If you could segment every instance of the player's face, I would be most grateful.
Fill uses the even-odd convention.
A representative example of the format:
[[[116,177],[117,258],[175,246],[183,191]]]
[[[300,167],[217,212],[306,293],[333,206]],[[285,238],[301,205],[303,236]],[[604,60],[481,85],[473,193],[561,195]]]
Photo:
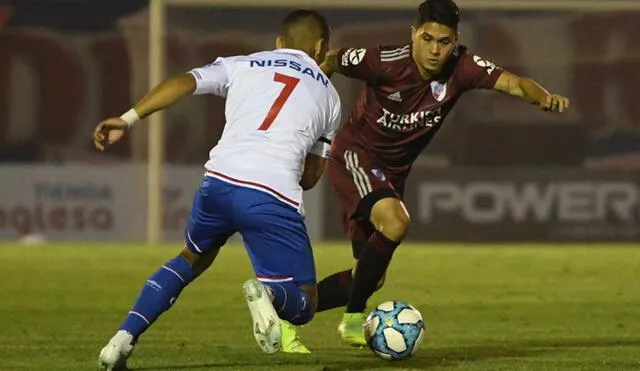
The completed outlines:
[[[432,75],[437,74],[442,68],[452,53],[457,40],[457,31],[445,25],[433,22],[428,22],[419,27],[412,27],[413,54],[413,58],[420,68]]]

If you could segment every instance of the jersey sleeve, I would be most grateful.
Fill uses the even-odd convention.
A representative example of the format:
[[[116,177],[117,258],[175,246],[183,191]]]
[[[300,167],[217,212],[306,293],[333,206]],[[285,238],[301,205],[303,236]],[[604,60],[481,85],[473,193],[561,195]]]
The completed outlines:
[[[493,63],[477,55],[470,54],[465,52],[461,57],[459,69],[459,76],[458,80],[463,89],[492,89],[499,77],[503,72],[502,68],[497,66]]]
[[[224,58],[219,57],[214,62],[202,67],[192,69],[188,73],[195,77],[196,83],[196,88],[193,95],[212,94],[223,97],[226,97],[230,84],[230,63]]]
[[[337,56],[338,72],[346,76],[370,82],[375,82],[378,78],[380,66],[380,53],[378,47],[374,47],[370,48],[344,48],[339,50]]]
[[[331,115],[330,122],[327,122],[326,129],[311,149],[310,153],[312,153],[323,158],[327,158],[328,157],[332,142],[340,126],[341,120],[341,104],[339,98],[336,98],[336,102],[333,106],[333,110]]]

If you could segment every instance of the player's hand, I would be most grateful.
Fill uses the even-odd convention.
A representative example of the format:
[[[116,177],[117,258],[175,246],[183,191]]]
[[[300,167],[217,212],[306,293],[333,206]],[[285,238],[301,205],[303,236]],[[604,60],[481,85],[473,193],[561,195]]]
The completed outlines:
[[[555,95],[551,94],[546,96],[540,103],[540,108],[545,111],[556,112],[562,112],[570,107],[570,102],[568,98],[559,95]]]
[[[321,70],[327,75],[327,77],[331,78],[332,74],[337,71],[337,60],[338,50],[331,50],[327,52],[324,61],[320,65]]]
[[[129,128],[128,124],[125,121],[118,117],[108,118],[97,125],[93,133],[94,145],[98,150],[103,151],[108,146],[113,144],[122,138],[124,134]]]

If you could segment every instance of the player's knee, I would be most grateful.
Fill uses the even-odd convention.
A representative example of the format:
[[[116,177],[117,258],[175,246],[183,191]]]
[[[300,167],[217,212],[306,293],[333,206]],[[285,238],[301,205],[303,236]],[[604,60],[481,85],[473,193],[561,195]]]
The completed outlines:
[[[315,314],[317,308],[318,302],[317,286],[314,284],[312,285],[304,285],[299,287],[302,293],[298,308],[298,315],[290,320],[288,321],[297,326],[305,324],[312,320]],[[306,302],[307,300],[311,302],[309,306]]]
[[[307,312],[303,312],[298,315],[290,319],[283,318],[292,324],[296,326],[300,326],[306,324],[312,320],[315,314],[315,312],[311,311]]]
[[[380,199],[373,207],[371,214],[371,220],[376,229],[386,237],[393,241],[398,242],[402,241],[407,234],[410,222],[410,217],[402,201],[394,198]]]
[[[184,247],[179,254],[179,255],[187,261],[192,268],[195,265],[199,258],[199,256],[186,247]]]
[[[315,285],[311,285],[299,287],[290,282],[279,282],[275,283],[267,282],[263,283],[269,287],[274,296],[273,304],[280,318],[288,321],[294,325],[301,325],[307,323],[313,318],[317,304],[317,290]]]
[[[312,309],[315,314],[315,310],[316,311],[318,303],[318,294],[317,285],[315,284],[307,284],[309,285],[305,285],[299,286],[299,289],[306,293],[311,301],[312,305]]]
[[[207,269],[211,266],[217,255],[219,251],[219,248],[210,250],[202,254],[197,254],[190,250],[190,249],[186,247],[182,249],[179,255],[186,260],[193,269],[197,276],[203,273]]]
[[[381,226],[380,232],[392,241],[399,242],[403,240],[406,235],[408,231],[409,225],[409,219],[403,216],[397,216],[383,222]]]
[[[410,222],[410,218],[403,205],[399,200],[393,200],[397,205],[385,205],[389,207],[382,208],[378,208],[375,213],[372,213],[372,221],[376,229],[389,239],[396,242],[402,241],[408,232]],[[374,207],[379,205],[377,203]]]

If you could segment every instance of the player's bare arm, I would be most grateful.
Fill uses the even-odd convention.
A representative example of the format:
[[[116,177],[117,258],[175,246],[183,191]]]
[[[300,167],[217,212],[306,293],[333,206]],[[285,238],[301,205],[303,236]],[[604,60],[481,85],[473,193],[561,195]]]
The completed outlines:
[[[550,93],[535,81],[529,78],[523,77],[504,71],[495,83],[494,90],[500,91],[520,98],[527,102],[539,105],[542,110],[554,112],[562,112],[570,106],[570,102],[568,98]]]
[[[334,49],[329,51],[328,51],[324,60],[320,66],[323,72],[329,77],[334,73],[338,71],[338,55],[339,49]]]
[[[304,191],[308,190],[312,188],[317,184],[321,177],[324,171],[326,163],[326,159],[320,156],[313,154],[308,154],[306,157],[302,177],[301,175],[300,185]]]
[[[93,135],[95,147],[102,152],[106,146],[111,145],[120,140],[126,131],[132,127],[133,123],[157,111],[167,108],[186,96],[192,94],[196,88],[196,82],[194,77],[190,74],[185,74],[171,78],[160,84],[152,90],[130,110],[121,116],[109,118],[103,121],[96,126]]]

